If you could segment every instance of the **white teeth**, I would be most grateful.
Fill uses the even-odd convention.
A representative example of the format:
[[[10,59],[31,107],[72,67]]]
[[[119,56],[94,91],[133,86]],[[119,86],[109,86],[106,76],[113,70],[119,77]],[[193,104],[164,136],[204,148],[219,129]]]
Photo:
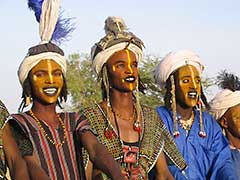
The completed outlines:
[[[190,98],[196,98],[197,94],[197,92],[189,92],[188,95]]]
[[[133,77],[129,77],[125,79],[128,81],[134,81],[136,79]]]
[[[195,92],[190,92],[189,95],[192,96],[196,96],[198,94]]]
[[[57,90],[57,88],[46,88],[48,89],[44,89],[43,91],[48,94],[55,94]]]

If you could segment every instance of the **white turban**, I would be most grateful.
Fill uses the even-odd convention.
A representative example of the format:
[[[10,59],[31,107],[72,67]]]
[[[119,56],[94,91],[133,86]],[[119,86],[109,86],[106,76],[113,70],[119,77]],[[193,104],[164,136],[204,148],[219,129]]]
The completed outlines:
[[[139,47],[132,43],[127,42],[123,42],[116,44],[108,48],[103,50],[97,54],[93,60],[93,67],[98,76],[103,66],[112,55],[117,52],[122,50],[129,44],[128,49],[134,53],[137,61],[141,61],[142,57],[142,51]],[[92,47],[92,55],[93,55],[95,51],[96,45]]]
[[[179,68],[186,65],[191,65],[195,67],[198,71],[201,76],[204,67],[200,58],[200,57],[191,51],[189,50],[181,50],[176,52],[171,52],[164,57],[157,66],[154,73],[154,77],[157,83],[159,84],[160,88],[164,88],[166,82],[171,73],[172,73],[178,69]]]
[[[18,74],[19,80],[22,86],[24,82],[32,68],[38,64],[41,60],[46,60],[50,59],[55,61],[55,62],[61,66],[64,75],[66,74],[66,70],[67,66],[65,58],[61,55],[57,53],[53,52],[45,52],[36,55],[28,56],[23,60],[19,67],[18,72]]]
[[[211,101],[209,104],[210,105],[210,109],[209,112],[213,115],[215,119],[219,120],[224,114],[228,109],[238,104],[240,104],[240,91],[234,91],[234,92],[228,89],[225,89],[220,92],[216,94],[216,95]]]

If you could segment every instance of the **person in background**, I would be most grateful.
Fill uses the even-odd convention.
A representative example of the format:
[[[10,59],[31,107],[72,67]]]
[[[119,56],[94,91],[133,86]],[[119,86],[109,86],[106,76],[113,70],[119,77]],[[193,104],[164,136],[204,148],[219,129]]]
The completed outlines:
[[[236,179],[231,158],[230,150],[226,139],[222,133],[220,127],[212,116],[208,113],[203,111],[203,104],[207,109],[209,106],[203,91],[201,81],[201,75],[204,68],[201,58],[193,52],[189,50],[178,50],[180,51],[168,53],[159,63],[156,68],[154,75],[156,81],[160,87],[165,89],[164,106],[157,107],[157,113],[164,123],[175,141],[179,150],[182,154],[188,166],[185,171],[188,179]],[[176,179],[182,179],[178,176],[179,171],[173,164],[168,167]]]
[[[222,88],[222,90],[218,93],[215,96],[210,102],[210,108],[209,112],[214,116],[222,128],[224,133],[228,139],[231,152],[231,156],[234,164],[236,174],[237,174],[239,180],[240,178],[240,82],[239,78],[235,75],[224,70],[224,71],[220,72],[218,76],[217,77],[217,83],[220,88]]]

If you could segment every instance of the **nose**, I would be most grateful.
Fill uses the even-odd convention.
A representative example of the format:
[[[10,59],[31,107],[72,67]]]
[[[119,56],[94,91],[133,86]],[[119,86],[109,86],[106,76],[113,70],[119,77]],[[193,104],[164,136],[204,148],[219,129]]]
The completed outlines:
[[[48,74],[48,76],[46,78],[46,83],[51,84],[54,82],[53,77],[53,75],[52,74]]]
[[[193,79],[191,79],[191,87],[195,89],[197,88],[197,84],[195,80]]]
[[[130,64],[128,64],[126,71],[127,74],[133,74],[133,70]]]

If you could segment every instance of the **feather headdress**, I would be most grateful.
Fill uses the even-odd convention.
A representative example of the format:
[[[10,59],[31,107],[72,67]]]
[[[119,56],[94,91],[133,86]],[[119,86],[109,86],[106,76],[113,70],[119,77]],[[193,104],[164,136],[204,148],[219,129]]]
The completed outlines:
[[[225,70],[224,70],[222,71],[218,74],[218,75],[216,79],[216,81],[219,87],[223,89],[228,89],[232,91],[240,90],[240,81],[239,77],[238,77],[235,75],[231,73],[229,73]]]
[[[73,19],[71,18],[63,18],[61,12],[59,16],[59,0],[52,0],[48,2],[51,2],[47,4],[48,0],[28,0],[28,7],[32,10],[34,11],[36,20],[40,23],[40,35],[42,34],[41,29],[44,29],[44,31],[48,31],[50,38],[48,41],[54,41],[54,42],[59,44],[65,40],[67,40],[71,32],[75,29],[71,21]],[[52,17],[46,23],[46,18],[50,17],[48,18]],[[51,27],[45,27],[47,26],[52,26],[53,30],[48,29]],[[43,13],[43,8],[47,9]],[[41,37],[41,40],[44,41],[43,37]],[[44,7],[44,3],[46,4]],[[45,15],[42,14],[44,13]],[[42,17],[42,22],[41,20]]]
[[[33,67],[37,65],[40,61],[46,59],[50,59],[54,61],[61,66],[63,75],[64,77],[66,73],[66,69],[67,65],[64,56],[64,52],[56,45],[54,43],[60,44],[64,40],[66,40],[69,35],[74,29],[74,28],[70,22],[72,18],[67,18],[63,19],[60,12],[60,0],[28,0],[28,7],[34,11],[36,19],[39,23],[39,33],[41,41],[38,45],[29,48],[28,53],[20,65],[18,70],[18,74],[19,80],[23,88],[23,93],[22,98],[24,98],[19,108],[28,106],[31,99],[31,95],[30,92],[24,92],[24,86],[29,81],[26,81],[29,73]]]

